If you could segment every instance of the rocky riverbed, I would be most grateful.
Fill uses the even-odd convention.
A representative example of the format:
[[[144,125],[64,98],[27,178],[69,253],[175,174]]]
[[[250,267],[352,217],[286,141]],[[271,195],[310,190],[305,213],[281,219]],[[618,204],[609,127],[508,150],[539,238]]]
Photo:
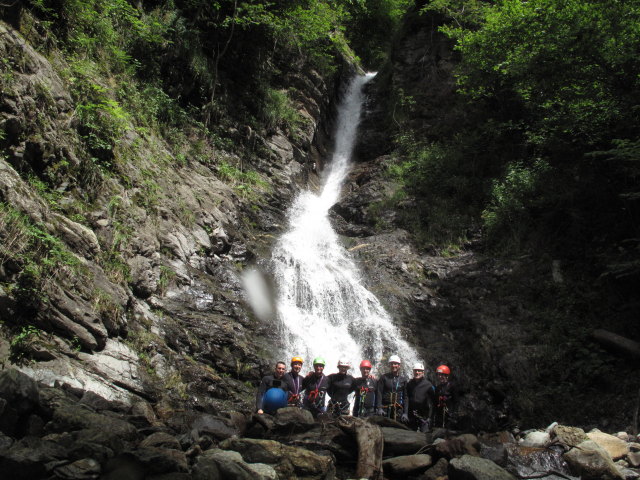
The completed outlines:
[[[117,480],[128,479],[179,480],[254,479],[348,479],[352,478],[445,480],[558,479],[640,479],[640,439],[625,432],[610,434],[595,430],[585,433],[582,429],[554,423],[544,430],[461,433],[437,429],[425,434],[408,430],[404,425],[377,416],[366,420],[351,417],[313,419],[308,411],[295,408],[283,408],[273,416],[230,411],[215,415],[154,405],[140,401],[127,408],[107,402],[88,392],[81,396],[56,387],[43,386],[16,369],[5,369],[0,374],[0,470],[2,478],[19,480],[56,479],[78,480],[99,479]]]

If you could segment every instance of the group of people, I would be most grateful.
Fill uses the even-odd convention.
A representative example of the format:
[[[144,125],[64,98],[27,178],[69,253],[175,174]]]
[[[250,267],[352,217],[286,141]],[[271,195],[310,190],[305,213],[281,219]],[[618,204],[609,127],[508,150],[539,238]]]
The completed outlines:
[[[424,365],[420,363],[413,364],[413,378],[409,379],[401,373],[401,359],[395,354],[388,359],[389,370],[378,379],[371,374],[372,366],[370,360],[362,360],[360,367],[361,377],[354,377],[347,372],[352,367],[347,360],[340,360],[337,365],[338,372],[324,375],[325,360],[319,356],[313,360],[313,370],[305,376],[300,375],[304,363],[302,357],[296,356],[291,359],[291,368],[288,373],[284,362],[277,363],[273,374],[263,377],[256,396],[256,410],[258,414],[273,413],[279,408],[286,406],[305,408],[315,417],[323,412],[336,416],[351,414],[358,417],[380,415],[408,424],[413,430],[428,431],[433,427],[452,428],[457,397],[453,383],[449,380],[451,371],[447,365],[440,365],[436,370],[436,386],[425,377]],[[353,407],[350,403],[350,395],[355,393]],[[281,400],[272,402],[273,397]]]

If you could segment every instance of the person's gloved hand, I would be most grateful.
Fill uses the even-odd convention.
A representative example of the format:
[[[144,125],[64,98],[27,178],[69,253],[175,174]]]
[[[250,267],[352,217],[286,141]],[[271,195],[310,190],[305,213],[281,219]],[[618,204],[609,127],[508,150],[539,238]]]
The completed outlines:
[[[407,414],[402,414],[401,418],[401,422],[406,424],[409,423],[409,418]]]
[[[379,408],[376,412],[376,414],[380,416],[384,416],[384,410],[381,408]]]

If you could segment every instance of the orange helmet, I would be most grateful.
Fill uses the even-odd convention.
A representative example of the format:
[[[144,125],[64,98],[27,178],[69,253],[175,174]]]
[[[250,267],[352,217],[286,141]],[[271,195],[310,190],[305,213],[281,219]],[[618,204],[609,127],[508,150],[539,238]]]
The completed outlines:
[[[372,368],[372,365],[370,361],[366,360],[362,360],[360,364],[360,368]]]
[[[450,370],[448,366],[444,365],[437,366],[436,373],[440,374],[444,374],[448,375],[450,374]]]
[[[298,362],[302,364],[304,363],[303,360],[303,358],[299,356],[293,356],[291,360],[291,364]]]

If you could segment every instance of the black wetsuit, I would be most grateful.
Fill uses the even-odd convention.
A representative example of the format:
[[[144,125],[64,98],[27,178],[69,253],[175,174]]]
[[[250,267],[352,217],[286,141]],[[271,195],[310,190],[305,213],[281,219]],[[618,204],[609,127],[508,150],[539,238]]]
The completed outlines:
[[[355,389],[355,378],[349,374],[333,373],[328,376],[329,385],[328,383],[327,392],[331,398],[328,405],[328,409],[334,416],[349,415],[350,405],[348,397]]]
[[[390,371],[381,376],[377,383],[376,402],[376,409],[383,409],[384,415],[391,419],[399,421],[402,415],[408,413],[407,390],[406,390],[408,379],[401,375],[395,376]]]
[[[288,386],[284,380],[284,377],[277,379],[271,374],[263,377],[260,385],[256,394],[256,410],[262,410],[264,394],[271,388],[279,388],[288,393]]]
[[[375,405],[377,381],[370,377],[365,378],[361,377],[355,379],[355,383],[356,393],[354,403],[353,415],[359,417],[367,417],[375,414]]]
[[[290,371],[284,375],[284,380],[287,384],[289,393],[288,400],[288,406],[302,407],[303,377],[299,374]]]
[[[446,383],[431,387],[428,392],[433,405],[432,422],[432,427],[445,428],[454,428],[456,407],[457,406],[458,394],[455,384],[450,381]]]
[[[319,377],[314,373],[313,374],[303,378],[302,387],[304,391],[303,403],[303,407],[309,410],[312,414],[315,417],[326,410],[325,405],[325,399],[328,386],[328,377],[323,374]]]
[[[429,391],[433,386],[424,376],[419,379],[412,378],[407,385],[407,393],[409,412],[409,426],[414,430],[426,431],[428,427],[428,420],[431,416],[431,401]]]

